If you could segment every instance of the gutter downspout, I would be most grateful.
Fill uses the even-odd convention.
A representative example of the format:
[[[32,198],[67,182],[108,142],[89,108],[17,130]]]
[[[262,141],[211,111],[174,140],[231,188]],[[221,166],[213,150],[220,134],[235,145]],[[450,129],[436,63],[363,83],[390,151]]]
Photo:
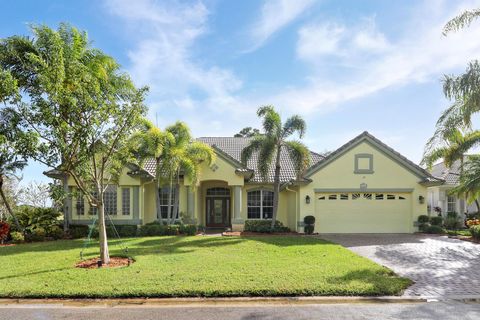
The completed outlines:
[[[295,229],[298,233],[298,220],[299,222],[298,213],[298,203],[297,205],[298,199],[298,192],[294,190],[289,189],[288,184],[284,189],[290,192],[294,192],[295,194]]]

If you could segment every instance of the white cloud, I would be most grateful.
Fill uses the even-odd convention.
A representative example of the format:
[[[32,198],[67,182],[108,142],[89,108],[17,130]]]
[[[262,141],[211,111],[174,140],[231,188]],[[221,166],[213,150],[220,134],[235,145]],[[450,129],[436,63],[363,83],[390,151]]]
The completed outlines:
[[[340,103],[370,95],[390,87],[400,86],[409,83],[429,81],[439,81],[441,75],[464,67],[469,60],[477,58],[480,51],[480,24],[476,24],[458,33],[443,38],[441,34],[443,25],[451,18],[453,12],[461,12],[461,9],[449,7],[440,1],[436,10],[432,12],[429,6],[421,6],[406,26],[402,35],[395,41],[387,41],[386,37],[378,30],[373,21],[369,21],[365,26],[341,27],[332,22],[319,25],[308,25],[300,30],[297,46],[297,56],[313,67],[310,83],[305,86],[288,88],[274,97],[276,103],[305,112],[329,112],[335,109]],[[346,76],[346,80],[331,79],[321,74],[320,69],[316,74],[315,65],[322,61],[322,67],[334,63],[349,67],[336,71]],[[329,29],[332,37],[322,42]],[[339,29],[343,32],[331,32]]]
[[[252,47],[247,52],[256,50],[264,44],[272,35],[286,26],[294,20],[313,4],[315,0],[265,0],[263,4],[258,22],[254,24],[250,32],[253,43]]]
[[[242,82],[230,70],[214,66],[205,66],[195,60],[194,49],[195,42],[207,32],[208,9],[200,2],[189,4],[182,4],[175,2],[158,2],[151,0],[130,1],[126,0],[106,0],[107,9],[111,14],[119,17],[124,20],[135,42],[133,48],[128,53],[131,62],[130,73],[137,83],[150,86],[152,96],[173,106],[190,109],[195,107],[196,102],[189,97],[189,91],[194,90],[206,99],[220,101],[228,104],[235,100],[231,95],[242,86]]]
[[[323,24],[321,25],[308,25],[301,28],[298,33],[299,34],[299,38],[297,46],[297,55],[301,58],[307,60],[313,60],[318,59],[321,55],[339,54],[339,42],[344,37],[345,29],[344,27],[333,24]]]

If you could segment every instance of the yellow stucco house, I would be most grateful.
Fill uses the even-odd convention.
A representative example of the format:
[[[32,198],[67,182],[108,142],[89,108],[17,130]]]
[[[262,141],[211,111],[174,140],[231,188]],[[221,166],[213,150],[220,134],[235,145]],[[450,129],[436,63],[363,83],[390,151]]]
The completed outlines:
[[[418,216],[427,213],[427,187],[442,184],[442,180],[434,177],[429,173],[368,133],[364,132],[325,157],[311,151],[312,164],[300,179],[296,177],[291,160],[285,155],[282,164],[278,219],[294,231],[303,232],[303,217],[313,214],[316,218],[315,231],[322,233],[411,233],[416,231],[415,222]],[[250,138],[216,137],[198,138],[213,147],[217,155],[216,163],[202,168],[200,179],[195,187],[186,179],[181,181],[179,200],[179,215],[208,228],[230,228],[241,231],[246,219],[270,219],[272,214],[273,195],[272,191],[273,169],[267,181],[263,180],[258,172],[255,156],[245,167],[240,161],[241,152],[248,143]],[[110,185],[105,196],[105,208],[116,224],[133,224],[140,225],[158,220],[155,208],[155,186],[152,181],[154,164],[147,162],[143,168],[126,167],[117,185]],[[68,219],[73,224],[90,224],[94,214],[83,199],[73,198],[69,200]],[[167,188],[160,189],[162,215],[166,215],[168,205]]]

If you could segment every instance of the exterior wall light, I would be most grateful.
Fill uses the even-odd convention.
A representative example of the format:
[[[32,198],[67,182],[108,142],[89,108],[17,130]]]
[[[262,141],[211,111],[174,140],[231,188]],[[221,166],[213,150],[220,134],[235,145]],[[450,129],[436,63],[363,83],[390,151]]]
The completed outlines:
[[[422,204],[426,201],[425,200],[424,196],[420,195],[418,199],[419,199],[419,203]]]
[[[305,200],[306,204],[310,204],[310,197],[308,194],[305,198]]]

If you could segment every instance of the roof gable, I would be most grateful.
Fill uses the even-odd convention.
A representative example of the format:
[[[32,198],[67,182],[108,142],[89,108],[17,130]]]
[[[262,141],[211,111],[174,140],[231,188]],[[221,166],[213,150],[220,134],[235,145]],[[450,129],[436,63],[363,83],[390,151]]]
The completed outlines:
[[[425,183],[432,183],[441,182],[441,180],[434,177],[427,171],[405,157],[372,135],[365,131],[330,154],[308,170],[304,176],[308,178],[349,151],[362,143],[366,143],[380,152],[421,179]]]

